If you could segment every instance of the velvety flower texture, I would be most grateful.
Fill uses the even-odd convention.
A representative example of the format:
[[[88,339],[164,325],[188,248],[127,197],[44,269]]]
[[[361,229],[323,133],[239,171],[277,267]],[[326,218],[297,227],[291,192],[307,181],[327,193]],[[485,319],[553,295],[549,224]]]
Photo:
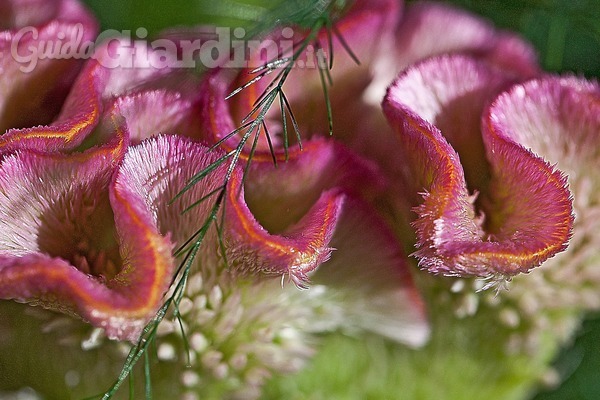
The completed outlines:
[[[0,138],[0,298],[35,304],[82,319],[86,323],[28,308],[36,317],[20,323],[14,315],[24,309],[4,301],[8,324],[0,326],[0,346],[19,346],[18,329],[43,329],[42,339],[61,342],[47,351],[67,358],[56,374],[46,371],[36,380],[4,359],[0,366],[15,369],[15,379],[7,378],[6,388],[28,385],[49,396],[88,395],[106,387],[116,375],[128,342],[134,342],[163,302],[181,258],[172,256],[206,222],[219,189],[225,189],[222,213],[204,238],[178,309],[179,315],[168,314],[157,332],[154,380],[158,395],[257,398],[266,379],[276,373],[297,372],[314,352],[311,334],[338,331],[359,334],[369,332],[410,346],[422,346],[431,333],[425,303],[434,322],[449,293],[462,292],[471,305],[448,310],[458,317],[477,314],[473,280],[448,279],[434,275],[486,278],[498,285],[516,276],[512,291],[494,305],[500,321],[531,336],[554,327],[535,315],[561,288],[543,282],[535,288],[526,283],[548,264],[551,276],[576,267],[587,286],[597,283],[590,269],[592,228],[576,220],[571,249],[564,253],[573,231],[573,217],[588,214],[595,184],[583,168],[596,162],[594,134],[597,129],[598,85],[581,80],[541,75],[530,47],[514,35],[501,32],[465,13],[431,3],[417,3],[403,11],[397,1],[357,1],[336,26],[361,62],[357,67],[338,39],[333,39],[334,65],[330,92],[335,138],[331,140],[318,70],[294,69],[284,87],[304,139],[302,147],[292,139],[285,149],[281,113],[275,105],[266,118],[274,153],[263,136],[257,139],[257,151],[245,148],[227,183],[228,162],[219,165],[204,179],[173,201],[194,175],[236,148],[240,137],[224,137],[236,128],[269,81],[264,78],[227,101],[224,96],[248,79],[245,71],[215,69],[198,78],[189,71],[150,67],[165,54],[148,50],[147,66],[135,68],[106,68],[104,63],[127,45],[114,40],[99,47],[73,82],[78,63],[47,59],[33,73],[21,73],[12,59],[4,57],[0,105],[4,133]],[[52,38],[57,26],[81,23],[88,38],[95,30],[90,16],[73,1],[56,1],[41,20],[26,3],[15,1],[2,38],[5,49],[21,26],[37,24]],[[520,352],[532,341],[501,339],[507,351]],[[329,52],[327,33],[319,32],[315,44]],[[556,302],[556,310],[581,307],[575,303]],[[584,306],[599,307],[600,301],[590,293]],[[534,320],[524,328],[518,319],[522,313]],[[420,268],[414,268],[405,252],[413,253]],[[188,208],[207,195],[209,200]],[[252,155],[245,181],[242,175]]]
[[[81,61],[76,59],[63,59],[59,60],[39,59],[33,69],[28,72],[29,56],[34,52],[41,56],[48,47],[46,43],[57,38],[59,32],[67,38],[80,33],[82,41],[94,40],[97,30],[95,19],[76,0],[48,1],[4,2],[0,7],[2,17],[0,39],[0,69],[2,76],[0,107],[0,131],[4,133],[9,128],[22,128],[51,122],[60,108],[81,65]],[[15,58],[22,60],[22,64],[15,62]]]

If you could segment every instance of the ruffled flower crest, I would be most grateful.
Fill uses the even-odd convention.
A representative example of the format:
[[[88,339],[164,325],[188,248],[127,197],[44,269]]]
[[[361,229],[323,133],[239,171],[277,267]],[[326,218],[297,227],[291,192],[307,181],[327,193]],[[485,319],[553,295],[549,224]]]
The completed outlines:
[[[447,275],[488,277],[497,275],[507,277],[528,271],[564,249],[570,238],[573,220],[571,198],[565,175],[515,140],[513,133],[501,131],[492,121],[480,116],[483,108],[509,80],[499,72],[471,59],[459,56],[429,59],[409,69],[390,87],[383,108],[398,136],[399,153],[411,168],[402,178],[410,193],[424,192],[424,202],[416,207],[417,253],[421,267],[433,272]],[[478,190],[482,215],[477,214],[472,190]]]

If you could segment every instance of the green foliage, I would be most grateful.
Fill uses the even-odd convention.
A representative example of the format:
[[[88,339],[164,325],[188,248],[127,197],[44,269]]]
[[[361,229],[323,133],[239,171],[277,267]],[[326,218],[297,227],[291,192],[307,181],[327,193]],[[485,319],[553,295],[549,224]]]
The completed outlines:
[[[450,399],[454,400],[489,399],[518,400],[527,395],[532,381],[545,362],[546,354],[538,354],[534,357],[506,357],[502,344],[506,344],[508,332],[498,325],[491,309],[491,313],[481,312],[458,321],[451,313],[435,315],[433,337],[424,348],[415,350],[393,344],[379,337],[351,337],[338,334],[324,338],[324,344],[313,362],[297,376],[287,377],[271,382],[266,391],[265,399],[308,399],[312,400],[343,399],[347,400],[380,399],[408,400],[421,399]]]
[[[533,400],[560,400],[564,399],[583,400],[594,400],[600,398],[600,380],[598,376],[600,369],[600,319],[596,314],[595,319],[590,319],[584,322],[583,326],[579,335],[572,347],[564,350],[558,359],[556,366],[557,370],[565,380],[561,386],[557,389],[544,391],[537,395]]]
[[[454,0],[449,2],[470,10],[493,21],[497,26],[520,33],[529,40],[539,52],[541,65],[547,70],[557,72],[570,71],[590,77],[600,77],[600,59],[598,55],[600,46],[600,2],[596,0],[526,0]]]

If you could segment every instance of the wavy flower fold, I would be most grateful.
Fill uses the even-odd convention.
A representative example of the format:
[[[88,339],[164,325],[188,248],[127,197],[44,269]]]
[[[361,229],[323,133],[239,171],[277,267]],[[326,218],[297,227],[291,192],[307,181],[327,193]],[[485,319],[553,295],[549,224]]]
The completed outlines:
[[[477,110],[491,98],[506,79],[484,64],[459,56],[432,59],[409,69],[391,85],[383,105],[385,114],[400,138],[398,152],[413,167],[404,178],[412,193],[423,192],[424,202],[415,209],[418,215],[414,223],[417,233],[417,256],[422,267],[432,272],[458,276],[471,275],[486,277],[492,275],[509,276],[528,271],[565,248],[570,238],[573,221],[571,194],[568,189],[566,176],[518,142],[518,135],[498,127],[494,113],[502,110],[485,111],[479,128]],[[476,199],[470,194],[477,189],[481,213],[476,212]]]

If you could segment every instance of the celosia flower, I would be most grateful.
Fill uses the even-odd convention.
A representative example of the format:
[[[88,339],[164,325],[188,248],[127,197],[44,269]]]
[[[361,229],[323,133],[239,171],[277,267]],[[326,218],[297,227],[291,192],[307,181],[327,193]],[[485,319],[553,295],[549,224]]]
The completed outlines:
[[[56,107],[44,120],[9,121],[0,142],[0,225],[0,298],[41,305],[69,316],[3,302],[6,323],[0,323],[0,345],[9,359],[15,359],[22,343],[47,351],[53,364],[18,370],[28,362],[10,361],[12,376],[0,377],[0,388],[28,385],[50,397],[91,394],[108,387],[122,363],[122,356],[173,290],[172,279],[187,259],[173,255],[200,232],[204,239],[186,277],[187,286],[155,333],[155,361],[149,361],[155,396],[257,398],[267,377],[298,371],[317,348],[314,333],[336,332],[368,333],[414,346],[423,345],[430,334],[421,296],[426,296],[436,333],[433,344],[401,361],[418,371],[425,363],[405,361],[427,357],[463,316],[509,322],[494,340],[506,359],[510,350],[522,354],[521,331],[533,336],[544,328],[537,304],[553,297],[528,283],[531,276],[515,277],[514,290],[497,302],[483,295],[494,315],[481,311],[464,281],[434,275],[507,279],[547,262],[549,276],[561,275],[557,253],[565,250],[573,226],[572,201],[563,167],[575,184],[577,216],[586,214],[585,196],[595,184],[584,176],[581,165],[595,162],[592,150],[581,160],[572,159],[570,148],[590,144],[598,121],[593,111],[599,88],[580,80],[548,77],[518,84],[538,72],[531,49],[516,36],[499,32],[473,17],[447,7],[424,3],[408,7],[402,20],[397,1],[356,2],[336,27],[346,42],[318,31],[314,49],[334,52],[333,85],[328,93],[333,110],[334,139],[324,138],[329,129],[319,70],[294,70],[283,87],[302,131],[303,145],[283,137],[287,111],[273,107],[262,129],[269,131],[271,142],[257,136],[257,148],[243,147],[237,166],[217,162],[236,148],[240,136],[230,136],[270,81],[260,80],[226,101],[224,96],[247,81],[245,72],[217,69],[198,79],[187,71],[151,67],[165,53],[151,51],[132,68],[105,68],[103,63],[124,52],[117,40],[100,47],[82,69],[58,115]],[[593,273],[585,269],[593,255],[583,250],[592,239],[590,228],[575,229],[576,268],[593,285]],[[412,268],[404,251],[414,249],[422,272]],[[7,98],[0,108],[8,117],[19,103]],[[527,310],[528,326],[510,317]],[[563,144],[556,152],[542,130]],[[220,212],[213,219],[213,203],[223,195]],[[207,171],[205,178],[187,187],[201,169]],[[5,58],[3,67],[15,72],[17,67]],[[16,313],[24,311],[36,317],[20,320]],[[84,28],[94,26],[82,10]],[[21,339],[19,329],[31,331],[31,337]],[[356,66],[347,46],[362,61]],[[80,10],[69,1],[60,6]],[[556,311],[573,305],[559,302]],[[598,296],[585,297],[594,306]],[[210,221],[215,229],[201,230]],[[442,346],[449,353],[461,350]],[[573,122],[584,114],[584,123]]]
[[[221,165],[171,204],[195,173],[224,156],[220,150],[211,150],[194,140],[203,137],[194,126],[201,89],[173,85],[177,78],[190,80],[175,71],[148,68],[114,69],[102,66],[112,55],[125,53],[117,40],[99,48],[78,77],[58,116],[49,125],[9,130],[2,138],[2,230],[0,236],[0,296],[77,316],[98,329],[92,331],[72,322],[56,331],[70,347],[64,350],[70,357],[61,370],[87,355],[72,355],[74,342],[88,349],[100,346],[106,357],[114,357],[120,347],[102,342],[101,337],[134,342],[165,299],[177,262],[172,252],[186,243],[208,218],[212,209],[208,200],[187,210],[190,205],[224,185],[228,166]],[[341,328],[371,330],[404,342],[421,345],[428,335],[421,302],[413,286],[400,246],[367,201],[385,188],[377,168],[336,143],[315,140],[300,151],[291,151],[287,163],[277,170],[257,160],[244,189],[241,167],[236,167],[225,186],[220,239],[214,229],[207,234],[193,264],[187,291],[179,302],[177,315],[167,317],[158,333],[158,358],[184,381],[178,392],[221,390],[248,398],[257,396],[264,379],[274,372],[296,371],[312,352],[305,334]],[[291,285],[279,286],[289,280],[302,288],[309,282],[308,274],[329,259],[334,245],[336,254],[321,273],[320,286],[307,296]],[[197,379],[207,373],[224,382],[224,387],[205,385]],[[254,218],[253,211],[276,224],[267,230]],[[32,385],[43,392],[63,391],[41,381]],[[54,330],[66,320],[52,318],[46,329]],[[86,380],[76,389],[77,393],[95,386]],[[164,132],[192,138],[158,136]],[[183,358],[196,368],[186,371]],[[170,391],[165,382],[157,390]],[[244,194],[254,204],[249,210]],[[183,331],[176,329],[178,321],[185,325]],[[294,210],[284,217],[280,210]]]
[[[572,224],[572,206],[564,175],[526,149],[515,134],[498,129],[492,115],[483,117],[479,128],[477,111],[490,100],[506,81],[505,77],[486,66],[466,58],[456,56],[433,59],[411,68],[391,86],[384,102],[384,111],[398,135],[398,153],[411,167],[400,179],[409,193],[423,192],[424,201],[416,208],[417,254],[421,266],[431,272],[448,275],[489,277],[495,275],[507,277],[528,271],[565,248],[570,236]],[[476,213],[475,200],[470,193],[478,191],[480,215]],[[522,201],[529,207],[516,207]]]

